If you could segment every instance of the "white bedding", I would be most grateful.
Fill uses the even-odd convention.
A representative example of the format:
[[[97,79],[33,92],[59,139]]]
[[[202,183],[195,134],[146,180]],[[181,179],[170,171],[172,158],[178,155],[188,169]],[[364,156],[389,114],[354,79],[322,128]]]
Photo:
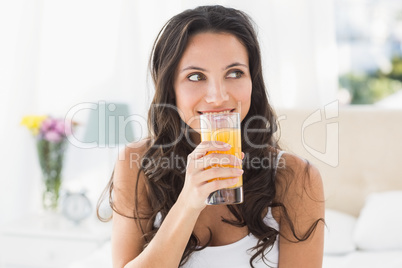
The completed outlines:
[[[325,255],[324,257],[323,268],[375,268],[379,267],[394,268],[402,268],[402,251],[356,251],[346,255],[338,256]]]
[[[401,229],[402,223],[402,191],[391,191],[387,192],[370,194],[358,218],[353,216],[336,210],[326,209],[326,225],[323,268],[376,268],[380,267],[391,268],[402,268],[402,233]],[[86,258],[73,264],[68,268],[108,268],[112,267],[111,254],[111,245],[109,241],[101,248]]]
[[[324,255],[323,268],[377,268],[381,267],[392,268],[402,268],[402,250],[400,251],[355,251],[345,255]],[[111,255],[111,246],[109,242],[93,254],[82,260],[76,262],[69,266],[69,268],[112,268]]]
[[[112,268],[111,249],[111,245],[110,241],[106,243],[101,247],[101,248],[90,255],[84,259],[75,262],[70,265],[69,268]]]

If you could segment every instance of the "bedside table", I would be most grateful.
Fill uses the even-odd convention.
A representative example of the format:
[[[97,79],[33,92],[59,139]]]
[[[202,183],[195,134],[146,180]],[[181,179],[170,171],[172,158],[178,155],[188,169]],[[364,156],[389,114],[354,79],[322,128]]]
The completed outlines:
[[[71,262],[85,257],[100,247],[110,239],[111,231],[111,222],[103,223],[97,220],[94,216],[77,225],[63,217],[61,214],[53,213],[44,213],[44,214],[27,217],[9,225],[1,230],[0,241],[1,252],[3,264],[5,268],[60,268],[67,267]]]

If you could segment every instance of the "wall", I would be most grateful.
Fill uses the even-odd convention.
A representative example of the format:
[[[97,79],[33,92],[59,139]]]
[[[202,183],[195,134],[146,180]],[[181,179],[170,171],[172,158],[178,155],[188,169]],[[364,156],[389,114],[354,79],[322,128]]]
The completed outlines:
[[[326,196],[326,206],[357,215],[362,207],[366,196],[372,192],[396,189],[402,190],[402,173],[401,168],[402,160],[402,144],[400,140],[402,136],[402,109],[386,109],[369,106],[357,106],[355,107],[341,107],[337,116],[333,112],[334,118],[326,118],[326,110],[305,109],[279,110],[281,130],[281,143],[287,152],[292,152],[305,158],[318,167],[323,178]],[[322,115],[321,120],[312,120],[317,113]]]

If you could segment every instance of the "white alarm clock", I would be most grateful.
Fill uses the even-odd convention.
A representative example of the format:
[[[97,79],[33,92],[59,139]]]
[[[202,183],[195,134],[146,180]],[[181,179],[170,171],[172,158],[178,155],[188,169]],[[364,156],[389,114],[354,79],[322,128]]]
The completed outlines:
[[[85,194],[85,192],[71,192],[67,191],[62,203],[62,214],[68,219],[72,221],[77,224],[78,224],[85,219],[91,214],[92,208],[91,202]]]

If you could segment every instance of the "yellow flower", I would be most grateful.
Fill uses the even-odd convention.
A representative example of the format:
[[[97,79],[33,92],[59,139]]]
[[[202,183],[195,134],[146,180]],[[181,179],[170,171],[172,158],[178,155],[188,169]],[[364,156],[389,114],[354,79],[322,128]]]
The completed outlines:
[[[30,116],[25,116],[22,118],[21,125],[26,126],[31,132],[35,137],[39,132],[40,127],[42,123],[47,117],[48,116],[42,116],[28,115]]]

